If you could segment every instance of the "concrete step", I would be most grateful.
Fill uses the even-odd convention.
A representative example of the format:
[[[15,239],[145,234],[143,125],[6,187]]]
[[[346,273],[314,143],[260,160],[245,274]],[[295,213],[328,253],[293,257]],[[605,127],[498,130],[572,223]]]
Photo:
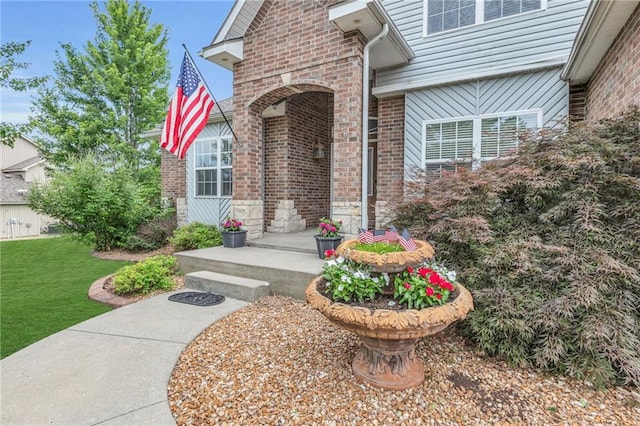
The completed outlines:
[[[202,270],[200,271],[192,272],[185,275],[185,286],[188,288],[221,295],[231,298],[248,302],[252,302],[260,298],[270,294],[270,287],[268,282]]]
[[[316,248],[301,246],[295,247],[291,247],[284,245],[278,245],[277,243],[269,242],[263,242],[260,238],[255,240],[247,241],[246,244],[248,246],[262,248],[277,250],[294,252],[305,253],[318,253]]]
[[[269,283],[270,293],[305,300],[304,291],[313,278],[322,272],[323,261],[318,258],[317,254],[296,252],[247,246],[231,249],[220,246],[204,249],[175,253],[174,255],[178,260],[180,270],[186,274],[199,271],[208,271],[233,277],[240,277]]]

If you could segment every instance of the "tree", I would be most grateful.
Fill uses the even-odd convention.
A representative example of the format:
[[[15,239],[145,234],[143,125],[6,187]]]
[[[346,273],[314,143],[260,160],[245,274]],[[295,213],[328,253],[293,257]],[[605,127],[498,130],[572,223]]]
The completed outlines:
[[[109,0],[104,4],[105,12],[101,11],[96,1],[90,4],[97,24],[95,39],[87,42],[82,52],[69,44],[61,43],[54,66],[55,76],[50,84],[40,89],[34,104],[35,116],[31,123],[44,135],[37,139],[47,160],[56,167],[65,168],[69,155],[94,153],[111,165],[123,160],[140,182],[154,185],[159,192],[159,155],[157,143],[145,141],[139,137],[141,132],[154,126],[164,118],[168,101],[168,86],[169,74],[167,46],[167,31],[162,24],[149,24],[150,11],[137,1],[131,4],[125,0]]]
[[[640,249],[640,110],[636,107],[617,117],[594,125],[572,125],[566,133],[546,131],[520,145],[517,155],[487,163],[476,171],[463,171],[434,180],[414,180],[408,189],[417,196],[396,208],[395,224],[412,228],[412,235],[430,240],[435,245],[436,257],[458,271],[458,278],[474,295],[474,310],[461,325],[485,354],[501,356],[513,364],[535,366],[601,384],[625,382],[640,386]]]
[[[18,92],[24,92],[41,86],[47,79],[46,77],[29,77],[25,78],[11,77],[16,69],[28,69],[29,63],[16,61],[16,56],[23,54],[27,47],[30,45],[31,41],[24,42],[8,42],[0,46],[0,88],[8,88]],[[0,142],[5,145],[13,146],[15,139],[29,130],[28,124],[19,124],[4,122],[0,122]]]

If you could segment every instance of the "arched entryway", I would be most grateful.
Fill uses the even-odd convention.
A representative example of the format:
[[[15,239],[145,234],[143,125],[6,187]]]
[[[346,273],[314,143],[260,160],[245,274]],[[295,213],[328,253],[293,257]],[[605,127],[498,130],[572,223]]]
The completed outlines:
[[[251,110],[259,112],[262,120],[263,172],[263,198],[264,214],[263,231],[272,232],[295,232],[316,226],[320,218],[331,216],[331,180],[334,103],[334,96],[331,90],[321,86],[311,85],[296,85],[278,88],[256,99],[250,106]]]

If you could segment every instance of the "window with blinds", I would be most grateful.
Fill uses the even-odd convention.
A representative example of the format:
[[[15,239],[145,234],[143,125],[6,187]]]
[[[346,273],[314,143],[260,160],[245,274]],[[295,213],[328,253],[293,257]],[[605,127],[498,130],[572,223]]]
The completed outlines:
[[[423,148],[423,169],[427,172],[441,177],[443,171],[456,171],[462,168],[470,169],[478,167],[482,161],[486,161],[498,157],[510,155],[516,152],[522,133],[528,131],[533,131],[541,126],[542,118],[542,110],[527,111],[453,120],[425,122]]]
[[[444,122],[427,124],[425,131],[425,151],[424,166],[427,171],[439,174],[445,170],[456,171],[458,166],[468,167],[471,164],[473,152],[473,120],[464,120],[460,121]]]
[[[537,128],[538,115],[535,113],[530,114],[516,115],[488,118],[481,120],[481,161],[485,161],[494,158],[507,155],[516,151],[521,133],[525,131]]]
[[[205,139],[196,141],[195,159],[195,184],[196,196],[228,197],[232,195],[232,145],[230,137],[221,138]]]
[[[502,18],[537,10],[545,9],[547,0],[424,0],[426,34],[434,34]]]

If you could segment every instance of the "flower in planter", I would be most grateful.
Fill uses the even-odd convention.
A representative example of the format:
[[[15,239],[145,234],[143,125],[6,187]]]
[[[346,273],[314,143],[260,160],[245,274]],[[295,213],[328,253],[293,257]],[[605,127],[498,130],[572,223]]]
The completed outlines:
[[[372,274],[368,266],[350,261],[341,256],[335,256],[335,252],[331,250],[327,250],[328,256],[323,267],[323,276],[327,281],[327,288],[330,293],[333,300],[347,302],[353,301],[362,302],[366,299],[373,300],[389,282],[389,276],[386,274]]]
[[[417,267],[408,267],[403,271],[395,273],[381,273],[371,272],[371,266],[349,260],[339,255],[333,250],[326,250],[325,255],[325,262],[322,275],[326,282],[327,294],[333,301],[350,302],[355,301],[360,303],[366,300],[373,300],[384,292],[385,287],[394,292],[393,298],[399,305],[406,304],[408,309],[421,309],[433,306],[443,305],[447,302],[456,282],[456,273],[435,262],[423,262]]]
[[[336,221],[326,218],[322,218],[319,223],[318,231],[320,236],[325,237],[338,237],[342,226],[342,221]]]
[[[236,219],[227,217],[224,222],[222,222],[221,226],[221,230],[225,232],[233,232],[242,231],[241,227],[243,224],[242,222]]]
[[[395,286],[394,298],[400,303],[406,303],[409,308],[421,309],[427,307],[446,304],[450,293],[453,290],[456,277],[456,273],[447,269],[443,266],[439,265],[434,262],[426,262],[416,268],[410,267],[399,273],[394,278],[394,288]]]

